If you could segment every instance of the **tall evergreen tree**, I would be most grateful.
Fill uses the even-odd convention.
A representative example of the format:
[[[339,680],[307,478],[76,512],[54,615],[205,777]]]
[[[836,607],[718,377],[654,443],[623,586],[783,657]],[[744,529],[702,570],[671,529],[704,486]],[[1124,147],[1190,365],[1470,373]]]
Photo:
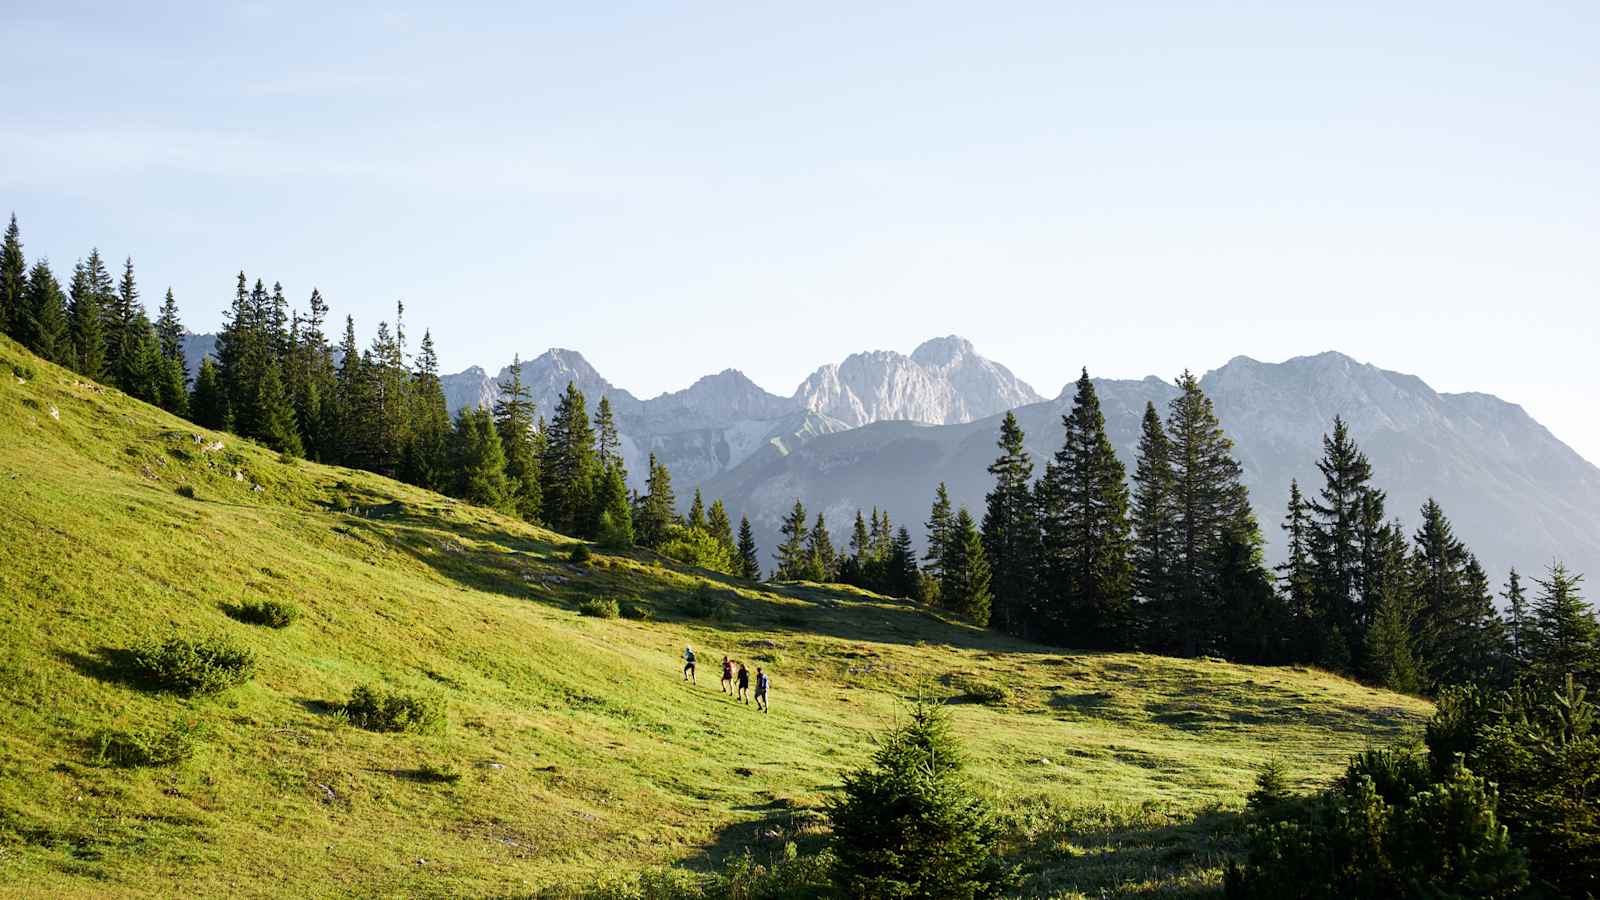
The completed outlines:
[[[939,599],[944,606],[959,613],[981,627],[987,625],[990,619],[992,596],[990,591],[991,573],[981,537],[974,520],[964,505],[954,517],[948,536],[945,556],[941,563]]]
[[[666,539],[669,529],[677,520],[675,495],[672,487],[670,472],[652,453],[648,459],[647,493],[641,500],[638,513],[634,518],[635,529],[638,541],[646,547],[654,548]]]
[[[809,535],[808,522],[805,510],[800,500],[796,499],[793,509],[784,519],[780,528],[782,540],[774,556],[778,564],[774,573],[774,579],[780,581],[795,580],[802,577],[808,568],[809,557],[807,542]]]
[[[469,503],[502,510],[509,508],[511,502],[511,486],[505,476],[503,448],[490,411],[482,408],[463,408],[457,415],[452,444],[453,467],[456,474],[456,495]]]
[[[197,425],[214,430],[230,430],[232,422],[227,393],[221,379],[219,368],[209,355],[202,359],[189,402],[191,418]]]
[[[550,527],[563,533],[580,535],[590,532],[598,517],[593,514],[594,483],[598,472],[595,461],[595,439],[588,415],[584,395],[570,382],[560,399],[549,427],[542,475],[543,497],[543,517]]]
[[[158,376],[158,401],[163,409],[181,416],[187,416],[187,398],[189,375],[183,353],[184,330],[172,290],[168,288],[155,327],[158,342],[161,367]]]
[[[1171,401],[1166,431],[1171,451],[1174,554],[1170,571],[1172,582],[1172,609],[1160,619],[1171,628],[1163,643],[1187,656],[1212,651],[1220,641],[1217,633],[1218,611],[1213,606],[1215,572],[1212,565],[1229,534],[1252,535],[1258,533],[1237,460],[1232,455],[1232,442],[1222,430],[1211,403],[1192,374],[1186,371],[1178,378],[1179,395]]]
[[[612,549],[626,549],[632,546],[636,539],[626,482],[620,461],[614,457],[603,470],[596,499],[600,514],[596,532],[602,544]]]
[[[132,259],[128,258],[125,262],[123,274],[115,293],[109,297],[106,306],[109,322],[107,333],[107,369],[121,389],[137,397],[143,388],[141,383],[153,377],[148,362],[142,355],[148,326],[148,318],[141,302]]]
[[[270,448],[289,456],[299,456],[303,454],[303,447],[299,438],[293,407],[283,386],[278,365],[272,364],[267,367],[258,385],[258,394],[255,404],[260,439]]]
[[[1492,625],[1497,620],[1482,571],[1468,549],[1455,537],[1451,524],[1438,503],[1430,497],[1421,510],[1422,524],[1414,535],[1413,584],[1419,607],[1417,626],[1419,650],[1432,687],[1472,683],[1500,664],[1496,637]]]
[[[894,532],[883,558],[882,590],[894,596],[921,600],[921,576],[918,568],[916,555],[909,531],[906,527],[902,526]],[[887,513],[883,513],[885,532],[889,529]]]
[[[106,315],[102,305],[103,299],[97,288],[94,275],[87,264],[80,262],[75,267],[69,291],[68,324],[71,346],[71,368],[86,378],[98,381],[108,381],[106,369],[106,342],[105,329]],[[92,255],[91,259],[98,265],[98,255]]]
[[[1591,690],[1600,690],[1600,628],[1593,611],[1583,600],[1580,592],[1583,576],[1569,571],[1560,561],[1550,564],[1546,579],[1535,579],[1541,590],[1533,602],[1533,621],[1529,636],[1529,669],[1535,677],[1548,684],[1560,684],[1568,674]]]
[[[1336,629],[1354,655],[1359,656],[1371,604],[1366,594],[1373,582],[1369,561],[1375,530],[1383,525],[1383,494],[1371,486],[1372,467],[1351,436],[1346,421],[1336,416],[1332,434],[1323,437],[1323,458],[1317,463],[1325,484],[1309,506],[1312,520],[1309,535],[1316,606],[1329,634]]]
[[[700,489],[696,488],[686,522],[687,527],[707,531],[707,524],[704,503]]]
[[[1294,658],[1307,661],[1323,661],[1331,624],[1316,605],[1315,578],[1310,552],[1311,530],[1308,506],[1296,480],[1291,480],[1291,491],[1287,510],[1281,528],[1286,533],[1288,543],[1285,561],[1277,566],[1280,586],[1293,623]]]
[[[1105,433],[1105,423],[1094,386],[1085,369],[1078,381],[1072,410],[1062,418],[1065,441],[1044,473],[1039,493],[1047,615],[1053,628],[1054,639],[1079,645],[1106,647],[1129,645],[1134,578],[1126,472]]]
[[[597,462],[601,468],[609,467],[615,460],[620,466],[620,436],[608,397],[602,394],[594,417],[594,430],[596,437]]]
[[[514,356],[510,381],[499,383],[500,394],[494,405],[494,417],[506,456],[506,473],[512,489],[513,503],[518,515],[526,521],[537,522],[541,516],[543,483],[540,467],[541,463],[535,444],[535,406],[522,379],[520,356]],[[602,515],[609,510],[609,503],[613,498],[608,498],[596,504],[596,515]],[[618,527],[617,516],[613,514],[613,528]]]
[[[18,323],[15,332],[17,339],[32,352],[49,362],[71,366],[73,355],[65,299],[60,285],[44,258],[36,261],[30,272],[24,300],[24,311],[22,321]]]
[[[819,512],[808,536],[807,545],[809,560],[808,576],[815,581],[824,582],[833,580],[837,572],[837,554],[827,527],[823,513]]]
[[[1508,625],[1508,635],[1511,646],[1511,658],[1514,665],[1519,667],[1527,665],[1530,646],[1531,621],[1524,588],[1521,582],[1521,577],[1516,568],[1511,567],[1502,597],[1506,600],[1506,606],[1509,618]]]
[[[1377,600],[1365,643],[1366,660],[1364,666],[1367,677],[1380,686],[1402,693],[1419,693],[1426,688],[1426,676],[1417,657],[1415,631],[1418,611],[1409,576],[1410,561],[1403,531],[1398,522],[1385,528],[1382,550],[1382,567],[1376,596]]]
[[[411,425],[402,467],[405,480],[431,490],[444,491],[449,487],[449,446],[452,427],[439,373],[437,354],[430,332],[425,331],[415,362],[410,405]],[[320,354],[313,343],[309,348],[301,351],[305,359],[305,406],[300,411],[302,421],[311,421],[314,428],[320,409],[322,391],[316,371]],[[526,456],[521,462],[531,458],[537,465],[537,456],[532,449],[530,420],[521,450]],[[520,493],[516,498],[516,511],[526,520],[528,503]],[[313,342],[318,339],[310,328],[300,342]],[[508,443],[504,448],[509,461],[513,453]],[[517,491],[525,488],[526,482],[516,484]]]
[[[737,574],[748,580],[759,581],[762,575],[762,570],[758,556],[758,550],[748,518],[742,515],[738,535],[737,554],[735,558]]]
[[[1175,632],[1176,626],[1170,622],[1158,624],[1153,619],[1172,613],[1174,606],[1172,569],[1177,552],[1173,502],[1174,480],[1171,458],[1171,446],[1153,402],[1147,402],[1142,421],[1133,482],[1131,523],[1135,534],[1132,552],[1134,568],[1134,590],[1137,606],[1135,620],[1138,624],[1132,635],[1141,645],[1149,642],[1153,635]]]
[[[1008,411],[1002,421],[998,445],[1002,454],[986,469],[994,479],[994,488],[987,494],[982,529],[983,546],[992,570],[993,618],[1000,630],[1012,635],[1028,636],[1034,616],[1035,572],[1041,551],[1037,516],[1034,509],[1031,485],[1034,465],[1024,445],[1025,435],[1013,413]]]
[[[188,373],[184,362],[183,347],[185,330],[182,324],[172,290],[168,288],[155,325],[163,358],[180,363],[184,376],[184,381],[188,380]]]
[[[925,532],[927,544],[923,567],[933,577],[940,578],[943,558],[949,553],[950,535],[954,521],[953,510],[945,482],[941,481],[936,490],[936,495],[931,507],[929,518],[925,524]]]
[[[16,216],[12,213],[0,249],[0,333],[7,334],[22,343],[23,323],[28,314],[26,298],[28,279],[26,263]]]
[[[729,559],[738,561],[738,549],[735,543],[731,522],[721,498],[712,502],[708,515],[707,529],[711,536],[724,546],[728,552]]]

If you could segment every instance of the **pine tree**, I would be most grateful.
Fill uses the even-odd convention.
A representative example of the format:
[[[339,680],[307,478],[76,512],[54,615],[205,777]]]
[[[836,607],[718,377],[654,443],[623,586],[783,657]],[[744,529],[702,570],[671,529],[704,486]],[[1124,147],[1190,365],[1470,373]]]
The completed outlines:
[[[1514,665],[1520,668],[1527,664],[1532,624],[1520,575],[1515,567],[1511,567],[1502,597],[1505,599],[1509,618],[1509,637],[1511,645],[1511,658]]]
[[[762,575],[762,570],[758,556],[758,550],[748,518],[742,515],[738,534],[737,553],[735,558],[737,574],[748,580],[759,581]]]
[[[801,501],[797,498],[793,508],[780,527],[782,540],[774,556],[778,564],[774,573],[774,580],[783,581],[797,580],[805,573],[809,559],[807,544],[809,533],[807,516]]]
[[[102,297],[96,288],[93,274],[85,263],[81,262],[75,265],[69,293],[68,314],[68,329],[71,345],[71,368],[86,378],[98,381],[106,381],[106,340],[104,331],[106,315],[102,307]],[[98,256],[91,256],[94,261],[98,264]]]
[[[1558,686],[1568,674],[1591,690],[1600,690],[1600,627],[1593,612],[1582,599],[1580,592],[1583,575],[1569,572],[1560,561],[1550,564],[1546,579],[1535,579],[1541,590],[1533,602],[1533,619],[1529,633],[1529,670],[1539,681]]]
[[[73,355],[64,296],[61,287],[50,268],[47,260],[39,259],[30,270],[24,301],[23,321],[17,324],[16,333],[19,342],[46,361],[62,365],[70,365]]]
[[[700,489],[696,488],[691,506],[686,522],[687,527],[703,531],[707,531],[707,524],[704,505]]]
[[[538,522],[541,516],[543,483],[540,466],[541,461],[535,447],[535,406],[522,379],[520,356],[514,356],[510,381],[499,383],[500,394],[494,405],[494,418],[504,448],[507,477],[511,485],[515,510],[520,517],[529,522]],[[610,512],[609,497],[595,504],[597,516]],[[621,526],[613,513],[611,525],[615,529]],[[627,524],[631,539],[631,515]],[[625,487],[623,498],[626,504]],[[595,524],[598,533],[598,520]]]
[[[1072,410],[1061,418],[1065,434],[1062,448],[1047,467],[1039,490],[1046,614],[1055,640],[1087,646],[1108,647],[1129,646],[1134,579],[1126,472],[1106,435],[1097,394],[1085,368],[1078,382]]]
[[[597,499],[597,503],[600,513],[596,536],[603,546],[618,550],[631,548],[636,540],[628,492],[620,461],[613,457],[601,476]]]
[[[602,393],[593,422],[596,439],[597,462],[602,469],[611,465],[614,459],[620,466],[620,437],[608,397]]]
[[[942,561],[939,596],[942,605],[959,613],[981,627],[988,625],[991,611],[991,570],[984,550],[982,538],[970,513],[963,505],[955,516],[949,532],[946,555]]]
[[[1374,531],[1383,524],[1383,493],[1370,486],[1372,467],[1349,434],[1348,423],[1336,416],[1332,435],[1323,437],[1323,458],[1317,463],[1325,484],[1309,506],[1312,518],[1308,544],[1312,561],[1315,606],[1328,629],[1336,625],[1354,653],[1359,655],[1371,604],[1365,594],[1373,581],[1367,562]]]
[[[1248,535],[1258,532],[1238,465],[1232,454],[1232,443],[1219,424],[1210,400],[1200,388],[1198,380],[1186,370],[1178,379],[1179,395],[1171,401],[1166,431],[1171,450],[1174,545],[1171,611],[1160,617],[1171,629],[1163,643],[1184,655],[1193,656],[1214,650],[1219,640],[1217,632],[1218,612],[1211,604],[1215,596],[1213,563],[1228,534]]]
[[[675,495],[672,487],[670,472],[652,453],[648,459],[647,493],[642,499],[635,520],[636,535],[640,543],[646,547],[655,548],[666,538],[668,530],[677,520]]]
[[[927,546],[924,558],[925,568],[934,578],[940,577],[943,558],[949,553],[950,535],[953,524],[953,510],[945,483],[941,481],[936,490],[936,495],[930,510],[930,515],[925,525],[925,531]]]
[[[725,547],[731,560],[738,560],[738,549],[735,543],[731,522],[721,498],[712,502],[708,515],[707,529],[711,536]]]
[[[298,457],[303,454],[303,447],[298,434],[293,407],[283,386],[278,365],[272,364],[267,367],[258,385],[258,395],[255,401],[255,407],[260,439],[270,448],[288,456]]]
[[[464,408],[457,415],[452,444],[453,467],[456,474],[456,496],[470,503],[496,509],[507,509],[511,503],[511,488],[504,471],[505,461],[500,439],[489,410]]]
[[[568,534],[590,534],[598,518],[594,513],[594,483],[598,474],[595,461],[595,440],[582,392],[570,381],[565,392],[560,399],[549,427],[542,475],[544,520],[552,529]]]
[[[837,554],[825,522],[824,514],[819,512],[808,537],[807,546],[809,561],[808,580],[823,582],[832,581],[837,573]]]
[[[231,429],[232,421],[227,394],[221,380],[219,368],[209,355],[202,359],[189,402],[191,417],[196,424],[209,429],[225,431]]]
[[[16,216],[13,211],[0,248],[0,334],[6,334],[23,343],[24,321],[29,315],[26,297],[28,282],[27,269]]]
[[[1132,635],[1140,644],[1149,643],[1153,634],[1172,633],[1176,626],[1170,622],[1158,624],[1151,619],[1171,613],[1174,607],[1172,567],[1177,553],[1173,503],[1174,478],[1171,461],[1171,446],[1153,402],[1147,401],[1141,427],[1141,436],[1137,451],[1131,520],[1135,535],[1132,553],[1138,626]]]

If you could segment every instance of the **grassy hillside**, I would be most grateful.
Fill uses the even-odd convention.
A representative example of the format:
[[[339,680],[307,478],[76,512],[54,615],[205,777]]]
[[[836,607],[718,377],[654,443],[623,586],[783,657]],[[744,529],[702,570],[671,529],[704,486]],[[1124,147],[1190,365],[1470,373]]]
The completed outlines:
[[[0,894],[11,896],[336,895],[524,895],[586,885],[606,876],[655,864],[710,868],[729,855],[787,839],[814,845],[822,833],[816,812],[844,770],[861,764],[906,697],[920,691],[950,696],[977,783],[1003,810],[1035,895],[1058,896],[1178,891],[1217,884],[1231,819],[1261,762],[1278,755],[1306,774],[1333,775],[1351,752],[1414,735],[1428,707],[1321,673],[1139,655],[1071,653],[1008,640],[906,604],[842,590],[712,581],[733,609],[722,623],[685,616],[684,598],[708,576],[663,565],[643,552],[568,564],[569,539],[361,472],[291,461],[228,435],[209,433],[37,360],[0,337]],[[126,674],[126,650],[145,637],[225,635],[259,654],[255,679],[212,698],[186,699],[146,690]],[[379,734],[353,727],[333,712],[363,683],[441,698],[449,726],[434,735]],[[107,730],[166,732],[174,728],[199,734],[198,753],[172,766],[121,768],[100,762],[97,739]],[[773,673],[772,713],[764,717],[719,692],[717,664],[726,653]],[[224,614],[228,605],[261,598],[293,601],[304,615],[282,631],[240,623]],[[593,597],[618,598],[653,612],[653,621],[580,617],[576,605]],[[701,652],[700,686],[681,683],[678,656],[686,642]],[[1004,700],[976,702],[972,680],[1003,685]]]

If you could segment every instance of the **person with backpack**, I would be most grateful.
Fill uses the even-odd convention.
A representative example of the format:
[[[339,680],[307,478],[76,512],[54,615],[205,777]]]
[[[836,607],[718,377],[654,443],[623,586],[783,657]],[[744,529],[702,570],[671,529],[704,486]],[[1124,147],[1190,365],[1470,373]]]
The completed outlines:
[[[686,645],[683,655],[685,662],[683,673],[684,679],[696,684],[695,676],[696,672],[696,656],[691,646]]]
[[[750,679],[749,672],[744,663],[740,662],[738,665],[737,676],[737,699],[747,704],[749,703],[748,693],[750,684]]]
[[[757,668],[755,696],[757,707],[764,713],[768,713],[768,693],[770,682],[769,678],[759,665]]]
[[[722,664],[722,668],[721,687],[724,693],[733,695],[733,685],[734,675],[733,664],[729,658],[725,655]]]

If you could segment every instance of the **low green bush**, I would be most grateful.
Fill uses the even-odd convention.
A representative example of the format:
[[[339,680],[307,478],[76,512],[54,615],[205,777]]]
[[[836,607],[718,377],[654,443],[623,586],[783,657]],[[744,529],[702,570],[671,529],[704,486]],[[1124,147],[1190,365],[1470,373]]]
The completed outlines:
[[[270,599],[244,601],[239,604],[227,607],[227,614],[238,621],[278,629],[285,628],[297,620],[300,614],[299,608],[289,602]]]
[[[168,766],[190,759],[196,751],[202,728],[196,720],[181,720],[168,729],[103,729],[90,740],[93,762],[98,765],[127,768]]]
[[[579,615],[608,619],[616,619],[621,613],[619,605],[615,599],[607,598],[590,598],[580,602],[578,606]]]
[[[350,700],[340,709],[351,724],[367,730],[381,732],[436,733],[443,730],[446,719],[443,701],[438,698],[388,691],[378,687],[363,685],[353,691]]]
[[[213,694],[248,681],[253,677],[256,667],[256,659],[253,652],[219,636],[206,637],[198,640],[175,636],[162,640],[148,640],[134,647],[127,655],[132,677],[149,687],[189,696]]]
[[[175,492],[180,496],[189,499],[196,499],[196,492],[192,485],[183,484],[176,487]]]
[[[968,701],[989,705],[1004,704],[1009,698],[1009,692],[1005,686],[997,682],[970,675],[958,675],[950,677],[949,684],[957,693],[959,697]]]
[[[579,543],[574,545],[568,555],[569,562],[579,565],[583,565],[589,563],[592,558],[592,552],[587,544]]]
[[[724,621],[732,618],[734,611],[734,604],[724,593],[713,588],[709,583],[702,582],[683,600],[682,607],[684,613],[694,618],[716,621]]]

